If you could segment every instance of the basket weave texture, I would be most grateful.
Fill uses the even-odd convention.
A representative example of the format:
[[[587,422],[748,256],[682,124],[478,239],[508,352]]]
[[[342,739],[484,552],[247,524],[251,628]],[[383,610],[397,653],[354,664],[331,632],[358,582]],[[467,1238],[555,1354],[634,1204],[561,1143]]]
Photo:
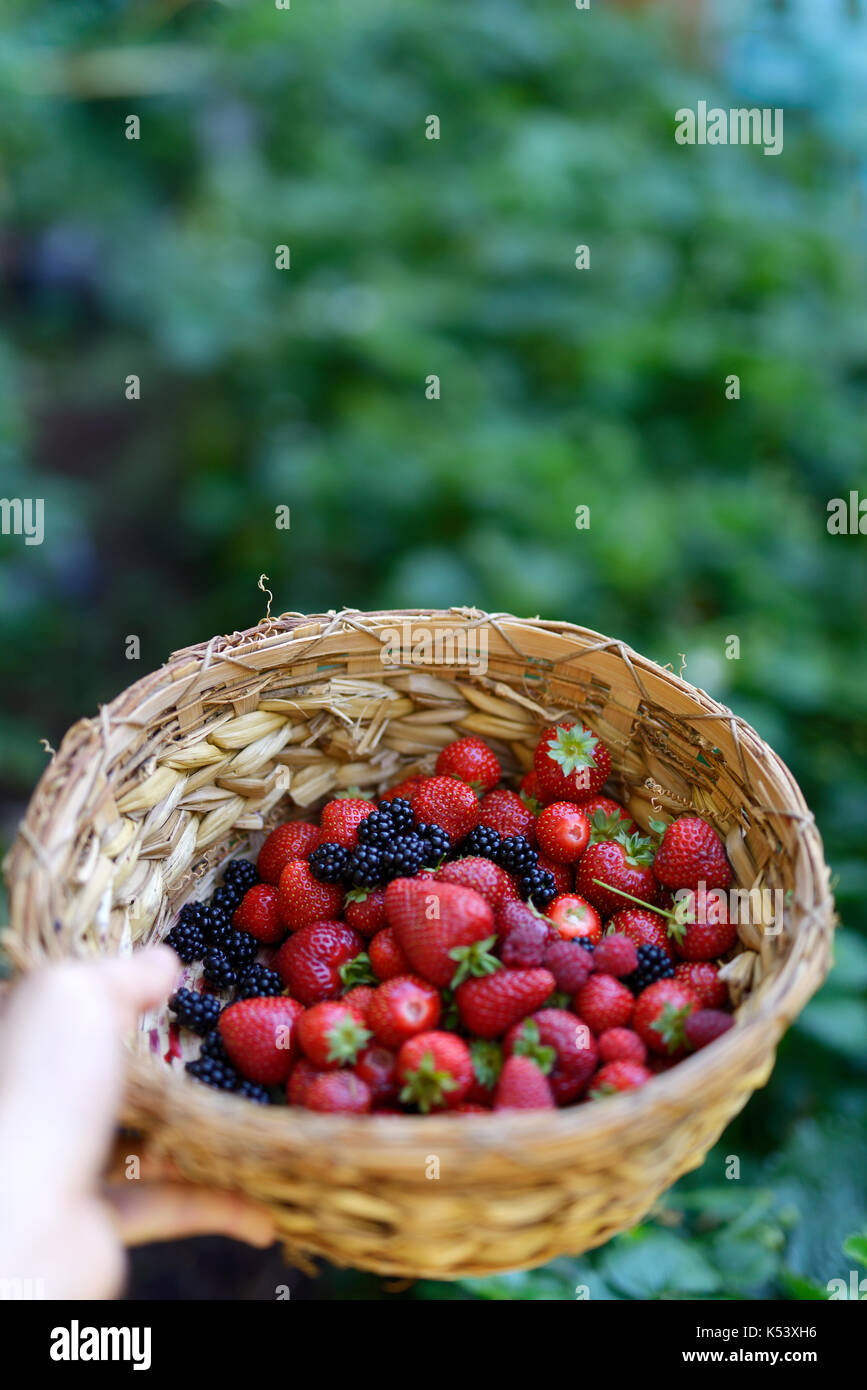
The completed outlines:
[[[766,931],[752,917],[724,971],[736,1010],[736,1025],[716,1043],[635,1092],[550,1113],[415,1117],[325,1116],[302,1110],[259,1107],[209,1090],[186,1078],[164,1012],[143,1018],[130,1048],[123,1123],[190,1178],[242,1191],[272,1207],[289,1257],[303,1264],[310,1254],[395,1276],[450,1278],[529,1266],[595,1246],[639,1220],[676,1177],[700,1164],[724,1127],[771,1074],[777,1042],[829,969],[834,913],[820,836],[792,774],[753,729],[698,689],[618,642],[574,625],[459,610],[288,615],[183,651],[69,732],[39,783],[7,863],[12,923],[4,942],[17,968],[29,970],[49,958],[128,952],[163,938],[184,900],[206,896],[227,858],[256,850],[275,822],[315,812],[325,799],[351,786],[380,791],[411,770],[431,771],[438,749],[464,732],[486,737],[514,776],[528,769],[540,730],[563,712],[578,712],[605,741],[612,754],[611,788],[643,828],[651,815],[692,809],[710,820],[724,836],[738,887],[780,889],[786,896],[782,930]],[[395,630],[411,642],[398,651]]]

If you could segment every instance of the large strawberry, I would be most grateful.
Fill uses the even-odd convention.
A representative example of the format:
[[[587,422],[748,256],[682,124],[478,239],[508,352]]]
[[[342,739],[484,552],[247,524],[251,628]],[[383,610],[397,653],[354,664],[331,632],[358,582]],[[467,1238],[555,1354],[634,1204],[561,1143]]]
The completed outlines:
[[[511,1025],[537,1011],[553,991],[555,986],[554,976],[546,968],[524,970],[502,969],[486,977],[467,979],[456,990],[456,1000],[461,1022],[468,1032],[482,1038],[496,1038],[505,1033]]]
[[[445,863],[436,871],[435,877],[439,880],[470,888],[481,895],[495,910],[502,901],[514,900],[521,901],[513,880],[507,872],[489,859],[476,856],[470,856]]]
[[[417,789],[413,797],[412,808],[417,822],[438,825],[444,829],[454,844],[463,839],[479,822],[479,803],[475,792],[464,783],[452,777],[436,776],[426,779]]]
[[[297,1055],[297,1024],[304,1011],[301,1003],[285,996],[270,996],[238,1001],[223,1010],[218,1023],[219,1032],[231,1062],[244,1077],[264,1085],[275,1085],[286,1081]]]
[[[721,890],[702,891],[685,890],[676,902],[673,917],[669,922],[668,930],[678,955],[687,961],[708,961],[720,957],[731,949],[737,937],[737,925],[729,920],[727,897]]]
[[[290,931],[295,931],[313,922],[336,919],[343,907],[344,891],[341,885],[322,883],[313,876],[306,861],[295,859],[288,862],[281,873],[278,891],[278,903],[281,919]]]
[[[490,792],[482,798],[479,809],[479,823],[495,830],[503,837],[520,836],[528,839],[531,845],[536,844],[536,817],[534,813],[515,792],[505,789],[500,789]]]
[[[280,917],[278,901],[278,890],[270,884],[260,883],[247,890],[233,916],[233,926],[249,933],[259,941],[266,944],[275,944],[283,940],[286,934],[286,928]]]
[[[574,1009],[597,1036],[611,1028],[625,1026],[632,1019],[635,1002],[634,996],[626,985],[610,974],[594,973],[579,990],[573,1002]]]
[[[635,1003],[632,1025],[651,1052],[663,1056],[676,1057],[684,1051],[686,1019],[699,1007],[699,1002],[694,993],[680,982],[669,978],[659,980],[642,991]]]
[[[453,982],[458,983],[469,975],[488,973],[497,966],[489,952],[495,941],[494,914],[489,904],[474,890],[434,880],[394,879],[386,889],[386,915],[401,948],[414,970],[424,978],[442,989]]]
[[[358,826],[375,808],[372,802],[362,798],[346,797],[339,797],[324,805],[320,817],[320,826],[322,843],[336,843],[347,849],[354,849],[358,844]]]
[[[657,885],[650,866],[653,861],[653,852],[649,840],[636,835],[630,836],[623,834],[614,839],[590,845],[578,863],[575,876],[575,890],[606,915],[615,914],[626,906],[629,898],[638,898],[644,903],[652,905],[656,902]]]
[[[456,778],[468,784],[479,794],[484,794],[496,786],[501,776],[500,764],[495,754],[482,739],[476,736],[465,736],[447,745],[438,755],[435,768],[436,774]]]
[[[556,1103],[550,1086],[544,1073],[531,1057],[514,1055],[505,1062],[496,1089],[494,1107],[496,1111],[519,1109],[554,1109]]]
[[[277,826],[266,839],[260,851],[257,861],[258,876],[266,883],[277,886],[283,869],[290,859],[304,859],[321,843],[320,829],[311,823],[303,821],[294,821]]]
[[[697,889],[703,884],[707,889],[728,887],[732,876],[723,841],[713,827],[701,817],[683,815],[667,826],[653,863],[654,874],[658,882],[669,888],[688,888]]]
[[[365,1027],[361,1017],[345,1000],[321,1002],[306,1010],[299,1019],[297,1030],[299,1043],[308,1059],[320,1068],[328,1069],[352,1063],[370,1040],[371,1032]]]
[[[572,802],[552,802],[539,815],[536,828],[539,850],[549,859],[562,864],[572,864],[580,858],[589,843],[591,830],[590,821],[581,807]]]
[[[611,762],[607,748],[597,736],[575,719],[564,719],[543,731],[534,754],[534,766],[540,798],[545,804],[560,801],[580,801],[599,792],[610,774]]]
[[[303,927],[289,937],[277,952],[271,963],[292,995],[306,1005],[337,998],[345,987],[340,968],[361,952],[363,942],[356,932],[337,921],[319,921]]]
[[[411,974],[392,978],[379,986],[367,1012],[367,1022],[379,1042],[391,1049],[399,1048],[407,1039],[419,1033],[435,1029],[440,1020],[442,1007],[439,992],[427,981]]]
[[[306,1085],[303,1103],[308,1109],[329,1113],[368,1113],[372,1106],[372,1095],[369,1087],[353,1070],[322,1071]]]
[[[415,1104],[424,1114],[434,1109],[452,1108],[465,1099],[473,1084],[474,1074],[471,1056],[466,1042],[453,1033],[441,1031],[427,1031],[412,1037],[401,1046],[397,1060],[397,1080],[401,1086],[400,1099],[405,1104]]]
[[[539,1011],[510,1029],[504,1040],[504,1055],[520,1054],[532,1057],[545,1073],[558,1104],[570,1102],[582,1093],[598,1065],[599,1057],[597,1045],[588,1026],[572,1012],[557,1008],[547,1008]]]

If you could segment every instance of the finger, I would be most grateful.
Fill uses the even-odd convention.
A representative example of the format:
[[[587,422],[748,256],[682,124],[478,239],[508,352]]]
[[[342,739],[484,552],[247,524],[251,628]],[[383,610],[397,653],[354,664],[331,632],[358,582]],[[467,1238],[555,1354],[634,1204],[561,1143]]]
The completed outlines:
[[[214,1234],[224,1235],[260,1248],[267,1248],[276,1240],[277,1230],[270,1212],[237,1194],[181,1183],[162,1183],[139,1185],[130,1182],[126,1187],[112,1186],[106,1189],[105,1199],[112,1209],[118,1232],[126,1245],[135,1245],[199,1235]]]
[[[119,1024],[122,1029],[130,1028],[142,1012],[164,1002],[174,988],[180,974],[180,963],[175,953],[164,945],[143,949],[130,956],[104,959],[94,967],[118,1011]]]

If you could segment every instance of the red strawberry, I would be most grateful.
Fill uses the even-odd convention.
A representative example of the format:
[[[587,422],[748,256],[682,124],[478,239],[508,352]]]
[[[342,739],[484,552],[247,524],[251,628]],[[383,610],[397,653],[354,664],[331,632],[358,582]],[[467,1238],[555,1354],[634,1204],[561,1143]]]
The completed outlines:
[[[674,979],[693,991],[704,1008],[717,1009],[728,1001],[728,993],[725,981],[720,978],[718,968],[709,962],[691,962],[683,961],[675,967]]]
[[[485,973],[497,967],[489,953],[495,941],[494,916],[490,905],[475,891],[449,883],[405,878],[391,881],[386,890],[386,914],[398,942],[414,971],[441,988],[465,978],[467,974]]]
[[[359,1076],[370,1089],[374,1104],[378,1108],[380,1103],[393,1101],[397,1095],[397,1077],[396,1073],[397,1053],[378,1044],[373,1044],[360,1053],[354,1067],[355,1074]]]
[[[536,817],[541,809],[538,787],[538,781],[535,769],[531,769],[521,779],[519,783],[519,793],[521,798]]]
[[[609,919],[608,930],[627,936],[637,947],[644,944],[651,944],[659,947],[671,961],[675,959],[673,946],[668,934],[665,918],[655,912],[637,907],[632,907],[618,912]]]
[[[600,795],[583,798],[579,804],[581,810],[591,822],[591,844],[600,840],[614,838],[621,831],[627,834],[637,833],[637,827],[625,809],[614,799]]]
[[[304,1105],[309,1109],[329,1113],[368,1113],[372,1107],[371,1091],[362,1079],[352,1071],[340,1070],[321,1073],[308,1084],[305,1091]]]
[[[451,777],[434,776],[421,783],[414,795],[412,804],[417,823],[437,824],[446,831],[453,843],[458,843],[479,823],[479,801],[470,786]]]
[[[559,939],[547,947],[542,964],[551,971],[555,978],[557,990],[572,996],[585,984],[593,968],[593,954],[575,941]]]
[[[474,1075],[473,1083],[467,1096],[468,1101],[489,1109],[493,1106],[495,1088],[503,1065],[503,1053],[501,1044],[490,1040],[474,1039],[469,1043]]]
[[[376,992],[374,987],[367,985],[359,985],[352,988],[342,996],[342,1003],[349,1004],[367,1025],[370,1006]]]
[[[445,863],[435,872],[436,879],[472,889],[480,894],[495,910],[501,900],[519,900],[516,887],[508,873],[490,860],[474,856],[470,856]]]
[[[660,979],[642,991],[635,1003],[633,1026],[652,1053],[673,1057],[683,1052],[685,1019],[698,1008],[698,1001],[692,991],[673,979]]]
[[[571,893],[573,885],[573,871],[571,865],[559,863],[548,858],[543,854],[539,852],[537,866],[539,870],[543,870],[551,874],[554,880],[555,890],[558,895]]]
[[[264,1085],[275,1085],[286,1081],[297,1055],[297,1021],[304,1011],[301,1003],[285,996],[272,996],[239,1001],[230,1005],[221,1013],[218,1028],[231,1062],[244,1077]]]
[[[398,783],[379,796],[379,803],[386,803],[398,797],[407,800],[411,803],[418,788],[426,779],[425,774],[417,773]]]
[[[553,923],[561,939],[587,938],[593,943],[599,942],[602,934],[602,928],[599,914],[595,907],[583,897],[571,893],[560,895],[549,904],[546,910],[547,919]]]
[[[346,923],[364,937],[371,938],[385,925],[385,889],[354,889],[346,895],[344,915]]]
[[[393,928],[385,927],[369,941],[368,951],[371,967],[378,980],[382,981],[409,973],[411,969],[410,965],[397,941]]]
[[[653,1073],[645,1066],[635,1061],[624,1059],[609,1062],[599,1070],[594,1080],[590,1095],[591,1099],[603,1098],[607,1095],[639,1088],[652,1079]]]
[[[607,973],[619,978],[628,975],[638,967],[637,947],[629,937],[615,933],[604,937],[596,947],[593,956],[593,971]]]
[[[547,1076],[552,1092],[559,1105],[573,1100],[583,1091],[598,1065],[599,1057],[596,1043],[587,1025],[571,1011],[555,1008],[546,1008],[510,1028],[504,1040],[504,1052],[507,1057],[514,1054],[531,1056]]]
[[[573,719],[565,719],[544,731],[534,752],[534,766],[540,798],[545,803],[560,801],[579,801],[600,791],[610,773],[611,761],[607,748],[592,732]]]
[[[343,905],[344,890],[341,885],[321,883],[312,874],[305,860],[294,859],[288,862],[281,873],[278,892],[278,902],[281,919],[291,932],[317,921],[332,920],[339,916]]]
[[[511,1025],[537,1010],[553,992],[555,984],[553,975],[546,969],[537,968],[526,970],[500,970],[486,977],[468,979],[458,987],[455,995],[461,1021],[468,1032],[482,1038],[495,1038],[506,1032]]]
[[[268,884],[257,884],[246,892],[233,916],[232,922],[235,927],[248,932],[261,942],[268,944],[274,944],[281,941],[286,934],[286,929],[279,916],[277,889]]]
[[[298,1042],[309,1060],[322,1069],[330,1069],[354,1062],[371,1037],[370,1031],[365,1028],[361,1017],[349,1004],[342,1000],[321,1002],[305,1011],[298,1022]]]
[[[734,1020],[730,1014],[717,1009],[704,1008],[696,1011],[686,1019],[684,1030],[687,1045],[694,1050],[702,1049],[733,1026]]]
[[[571,802],[553,802],[540,813],[536,827],[539,850],[556,863],[570,864],[576,862],[584,852],[590,839],[591,828],[589,819],[580,807]]]
[[[469,1049],[465,1041],[452,1033],[440,1031],[428,1031],[416,1035],[402,1044],[397,1059],[397,1080],[401,1086],[400,1099],[403,1104],[415,1104],[424,1114],[433,1109],[451,1108],[466,1098],[475,1078]]]
[[[652,906],[656,902],[657,886],[650,866],[654,855],[649,841],[638,836],[625,836],[621,838],[600,842],[588,847],[578,864],[575,876],[575,889],[604,914],[615,914],[627,905],[624,893]]]
[[[675,904],[675,921],[669,927],[675,950],[680,957],[690,961],[708,961],[723,955],[731,949],[737,938],[737,925],[728,920],[728,906],[726,896],[721,890],[712,890],[708,893],[686,890]]]
[[[518,1109],[555,1109],[555,1101],[551,1088],[545,1075],[531,1058],[519,1055],[510,1057],[505,1063],[497,1086],[494,1107],[495,1111]]]
[[[267,837],[259,853],[257,867],[260,878],[267,884],[277,885],[283,869],[290,859],[305,859],[319,844],[321,839],[319,827],[304,821],[294,821],[277,826]]]
[[[328,803],[323,807],[320,818],[321,843],[336,843],[348,849],[354,849],[358,844],[357,826],[374,810],[374,803],[362,798],[338,797]]]
[[[669,888],[698,888],[702,883],[707,889],[728,887],[732,876],[723,841],[714,828],[700,817],[686,815],[679,818],[667,826],[653,864],[654,875],[659,882]]]
[[[357,934],[338,921],[319,921],[303,927],[287,939],[277,952],[271,963],[292,995],[306,1005],[337,998],[344,987],[340,968],[360,952],[363,942]]]
[[[643,1065],[647,1057],[647,1049],[642,1039],[631,1029],[623,1027],[614,1027],[603,1032],[598,1039],[599,1056],[603,1063],[625,1060],[636,1062]]]
[[[313,1080],[322,1073],[322,1069],[317,1067],[304,1056],[301,1056],[291,1071],[287,1085],[287,1100],[290,1105],[304,1105],[308,1086]]]
[[[476,793],[483,794],[496,786],[502,775],[500,764],[495,754],[481,738],[474,736],[464,736],[442,749],[437,758],[435,769],[437,775],[457,778],[471,786]]]
[[[628,987],[612,975],[594,973],[578,992],[573,1002],[573,1007],[594,1033],[598,1035],[614,1027],[624,1026],[630,1022],[635,1004],[635,999]]]
[[[414,975],[404,975],[383,983],[376,991],[368,1012],[368,1021],[378,1041],[388,1048],[398,1048],[410,1037],[421,1032],[435,1029],[441,1017],[441,1001],[438,991],[426,981]]]
[[[479,809],[479,823],[493,828],[503,837],[518,835],[525,837],[534,846],[536,842],[536,818],[533,812],[514,791],[501,789],[490,792],[482,799]]]

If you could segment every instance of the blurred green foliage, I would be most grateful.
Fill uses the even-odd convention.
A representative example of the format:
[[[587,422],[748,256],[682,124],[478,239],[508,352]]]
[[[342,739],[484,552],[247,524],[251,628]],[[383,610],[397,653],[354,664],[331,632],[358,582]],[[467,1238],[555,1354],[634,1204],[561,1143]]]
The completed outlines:
[[[256,578],[268,573],[278,609],[468,604],[571,619],[622,637],[659,662],[687,660],[686,675],[750,719],[795,769],[825,836],[847,925],[865,921],[865,538],[827,535],[827,502],[865,484],[867,343],[863,199],[855,150],[807,110],[786,110],[784,155],[766,159],[758,149],[675,146],[673,112],[702,98],[728,106],[732,92],[685,51],[662,17],[493,0],[347,3],[145,5],[108,0],[66,6],[11,0],[0,40],[0,256],[5,314],[0,340],[0,457],[4,495],[45,497],[48,535],[42,548],[0,537],[0,763],[7,804],[19,806],[45,761],[40,745],[182,644],[256,621],[264,609]],[[572,1284],[597,1281],[605,1296],[785,1296],[839,1273],[841,1241],[864,1226],[864,1195],[840,1153],[863,1175],[865,948],[847,927],[838,971],[787,1040],[774,1082],[727,1134],[720,1152],[669,1198],[669,1222],[547,1271],[473,1286],[481,1297],[570,1297]],[[718,1154],[741,1152],[750,1200],[728,1196]],[[123,656],[130,633],[142,637],[141,665]],[[577,244],[591,246],[591,270],[574,269]],[[140,375],[141,401],[124,399],[124,380]],[[141,117],[141,140],[124,138],[127,114]],[[274,268],[279,244],[291,246],[291,271]],[[440,116],[441,140],[424,139],[427,115]],[[441,400],[424,398],[428,374],[441,377]],[[724,397],[728,374],[741,376],[741,400]],[[577,505],[591,506],[591,528],[575,530]],[[291,530],[274,527],[279,505],[291,507]],[[727,636],[740,637],[740,659],[725,659]],[[814,1197],[828,1179],[827,1211]]]

